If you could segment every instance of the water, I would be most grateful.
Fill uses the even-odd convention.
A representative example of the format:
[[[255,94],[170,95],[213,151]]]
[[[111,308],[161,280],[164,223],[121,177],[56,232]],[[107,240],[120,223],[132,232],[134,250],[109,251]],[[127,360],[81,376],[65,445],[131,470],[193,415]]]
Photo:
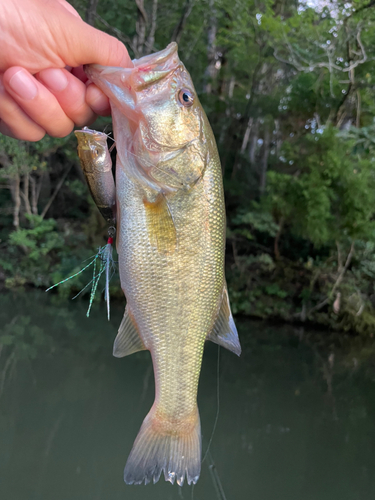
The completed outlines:
[[[240,359],[228,352],[220,350],[220,406],[218,423],[207,458],[202,466],[201,478],[195,488],[185,486],[181,489],[161,480],[157,485],[127,486],[122,481],[123,468],[142,421],[152,404],[154,387],[149,352],[138,353],[122,360],[111,357],[111,346],[122,315],[122,307],[114,307],[111,322],[107,323],[103,304],[86,320],[84,302],[58,303],[42,294],[31,293],[21,296],[3,296],[0,300],[1,339],[0,366],[0,498],[16,500],[127,500],[148,499],[243,500],[368,500],[375,497],[375,368],[373,348],[359,340],[285,326],[271,326],[261,322],[237,321],[244,353]],[[202,423],[204,450],[210,437],[217,409],[217,345],[206,345],[199,391],[199,405]]]

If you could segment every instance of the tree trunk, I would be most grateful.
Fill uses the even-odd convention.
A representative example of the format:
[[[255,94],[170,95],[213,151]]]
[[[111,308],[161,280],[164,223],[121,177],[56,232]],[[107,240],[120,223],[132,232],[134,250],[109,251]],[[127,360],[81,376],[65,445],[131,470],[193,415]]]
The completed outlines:
[[[241,154],[243,154],[246,149],[249,139],[253,123],[253,117],[249,118],[248,124],[244,135],[241,147]],[[240,162],[234,162],[233,164],[232,175],[232,179],[234,179],[237,171],[241,168],[241,166]]]
[[[279,157],[282,144],[282,140],[280,128],[280,121],[279,119],[275,119],[274,121],[275,125],[275,130],[276,148],[276,156]]]
[[[23,182],[23,191],[22,196],[24,201],[26,213],[31,215],[32,211],[31,210],[29,195],[29,191],[30,181],[29,183],[30,177],[28,173],[24,175]]]
[[[71,169],[73,164],[70,164],[61,178],[59,182],[56,186],[54,191],[52,195],[45,206],[41,214],[41,217],[43,220],[53,202],[62,186],[65,181],[66,178]]]
[[[279,222],[279,228],[274,240],[274,251],[275,259],[276,261],[280,260],[280,256],[279,243],[283,228],[284,224],[284,219],[282,216]]]
[[[39,179],[39,180],[38,184],[36,180],[33,176],[30,176],[31,196],[31,210],[34,215],[38,215],[38,207],[37,207],[39,196],[41,189],[43,174],[42,174]]]
[[[252,134],[250,139],[249,148],[249,160],[252,167],[254,168],[256,163],[256,150],[258,138],[259,123],[259,119],[257,118],[254,123],[253,129],[252,130]]]
[[[21,204],[20,189],[20,177],[18,173],[11,180],[11,192],[13,200],[13,225],[17,231],[19,228],[19,217]]]
[[[345,265],[344,265],[339,273],[338,277],[329,295],[321,302],[315,306],[309,311],[308,315],[323,308],[326,304],[327,305],[334,294],[341,283],[344,276],[351,262],[354,253],[355,245],[355,241],[353,241],[346,259]]]
[[[137,52],[137,57],[143,56],[146,37],[146,28],[148,21],[147,14],[144,7],[144,0],[135,0],[137,7],[138,11],[138,15],[136,23],[136,34],[134,38],[134,46]]]
[[[264,136],[263,149],[263,153],[261,165],[260,180],[260,185],[259,189],[261,194],[264,194],[266,186],[266,177],[268,166],[268,161],[270,150],[270,131],[268,125],[265,129]]]
[[[217,25],[216,10],[214,6],[214,0],[210,0],[209,3],[210,21],[207,33],[207,53],[208,63],[207,67],[205,71],[205,77],[206,81],[205,90],[206,93],[210,94],[212,90],[212,81],[215,77],[217,73],[216,62],[216,43]]]
[[[171,41],[175,41],[179,43],[185,26],[188,18],[190,15],[194,4],[194,0],[186,0],[185,5],[184,5],[180,19],[173,32],[172,36]]]
[[[153,0],[151,18],[151,24],[150,31],[148,35],[146,45],[147,49],[147,53],[151,53],[154,49],[155,36],[157,21],[157,16],[158,0]]]
[[[98,0],[89,0],[88,3],[87,9],[86,11],[85,20],[89,25],[94,26],[96,13],[98,2]]]
[[[221,144],[224,142],[227,131],[230,126],[231,118],[231,100],[233,96],[233,93],[235,85],[235,77],[231,76],[228,87],[228,98],[230,99],[226,99],[226,104],[225,117],[226,117],[221,128],[221,131],[219,137],[219,143]],[[235,165],[233,163],[233,173],[234,171],[234,167]]]
[[[353,68],[348,72],[349,82],[346,92],[340,101],[335,114],[334,119],[334,125],[339,128],[343,125],[345,118],[347,114],[347,102],[349,101],[352,94],[355,89],[355,73]],[[349,34],[347,26],[345,27],[346,34],[348,38],[346,45],[348,62],[349,66],[351,66],[353,62],[353,56],[350,44]]]
[[[359,128],[360,128],[361,109],[361,97],[359,89],[357,89],[356,93],[357,101],[356,120],[356,127]]]
[[[253,118],[251,117],[250,116],[247,126],[242,143],[241,148],[241,153],[245,153],[244,152],[247,146],[249,140],[252,127],[253,123]]]
[[[340,274],[343,268],[342,257],[342,255],[340,245],[338,241],[336,240],[337,253],[338,267],[338,273]]]

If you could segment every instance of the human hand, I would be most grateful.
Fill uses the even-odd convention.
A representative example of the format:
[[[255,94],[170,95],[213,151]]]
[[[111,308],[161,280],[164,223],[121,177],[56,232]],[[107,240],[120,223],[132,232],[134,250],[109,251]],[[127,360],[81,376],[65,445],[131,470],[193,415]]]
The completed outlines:
[[[36,141],[41,139],[46,133],[52,136],[61,137],[68,135],[75,125],[82,126],[93,121],[97,114],[109,114],[109,101],[94,84],[86,85],[87,78],[82,69],[83,64],[95,63],[104,65],[128,67],[132,66],[130,58],[124,45],[116,39],[86,24],[71,5],[64,0],[0,0],[0,133],[22,140]]]

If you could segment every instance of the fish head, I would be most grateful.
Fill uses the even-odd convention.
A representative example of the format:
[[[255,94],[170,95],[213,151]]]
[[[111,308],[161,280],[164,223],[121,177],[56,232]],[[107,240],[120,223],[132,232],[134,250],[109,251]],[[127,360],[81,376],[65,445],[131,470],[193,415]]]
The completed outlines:
[[[107,134],[90,129],[86,126],[81,130],[76,130],[75,133],[78,143],[78,155],[80,158],[82,167],[86,173],[94,173],[95,171],[102,172],[106,172],[111,170],[111,160],[107,145]]]
[[[134,173],[134,169],[142,173],[142,177],[166,191],[189,187],[201,176],[204,169],[205,134],[203,133],[206,121],[206,117],[195,90],[190,75],[178,57],[177,44],[173,42],[166,49],[133,61],[133,68],[113,68],[95,65],[84,68],[89,77],[110,98],[117,150],[123,165]]]

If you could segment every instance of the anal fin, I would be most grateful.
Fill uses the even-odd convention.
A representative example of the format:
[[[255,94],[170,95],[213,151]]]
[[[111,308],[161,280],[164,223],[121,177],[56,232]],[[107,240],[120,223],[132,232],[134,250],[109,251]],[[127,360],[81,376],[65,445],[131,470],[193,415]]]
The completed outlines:
[[[212,331],[207,336],[206,340],[210,340],[215,343],[231,351],[240,357],[241,352],[241,348],[237,331],[230,308],[228,293],[226,283],[224,286],[221,306]]]
[[[131,354],[139,351],[146,350],[146,349],[140,337],[134,320],[129,312],[128,307],[126,307],[125,312],[116,337],[114,342],[113,351],[113,356],[120,358]]]

